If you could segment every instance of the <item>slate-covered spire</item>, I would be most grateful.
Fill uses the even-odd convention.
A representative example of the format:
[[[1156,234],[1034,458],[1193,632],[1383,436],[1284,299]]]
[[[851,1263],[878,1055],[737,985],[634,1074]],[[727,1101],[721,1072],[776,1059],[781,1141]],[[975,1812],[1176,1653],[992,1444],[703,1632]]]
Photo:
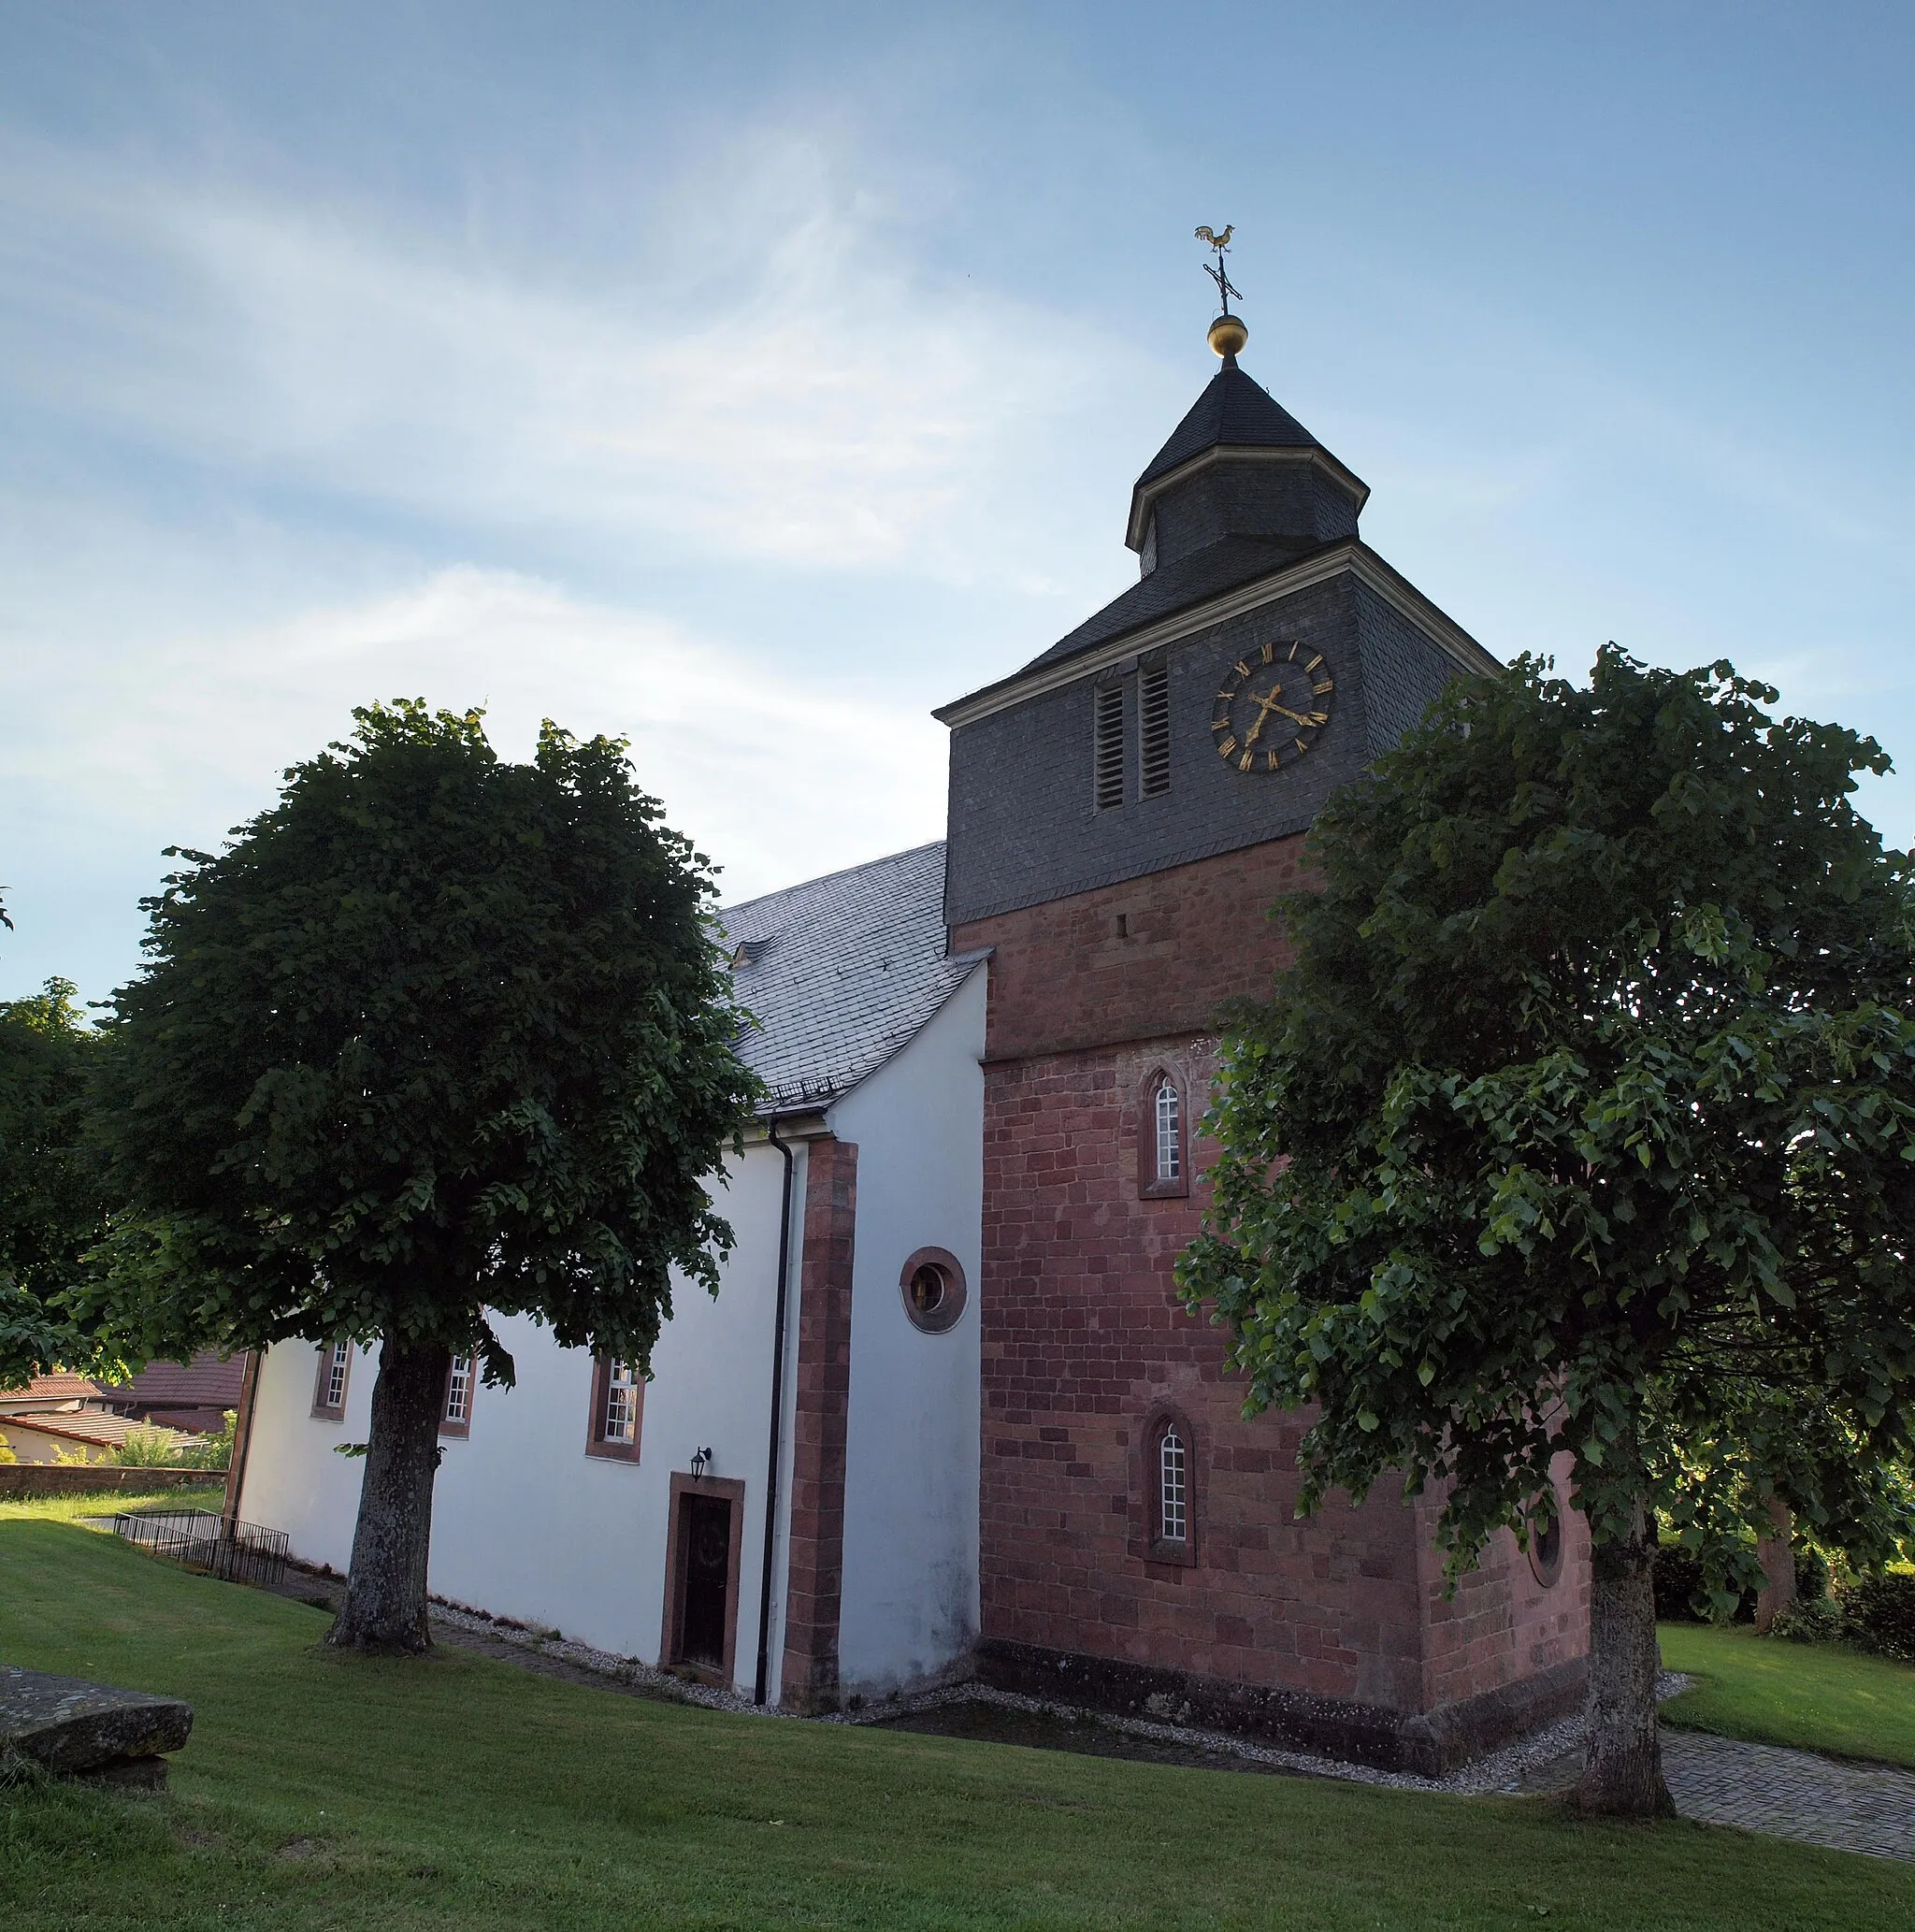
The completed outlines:
[[[1367,487],[1236,363],[1247,339],[1247,328],[1227,310],[1209,325],[1208,341],[1223,365],[1135,483],[1126,541],[1141,556],[1145,573],[1228,537],[1255,538],[1292,555],[1357,533],[1357,517],[1368,495]]]

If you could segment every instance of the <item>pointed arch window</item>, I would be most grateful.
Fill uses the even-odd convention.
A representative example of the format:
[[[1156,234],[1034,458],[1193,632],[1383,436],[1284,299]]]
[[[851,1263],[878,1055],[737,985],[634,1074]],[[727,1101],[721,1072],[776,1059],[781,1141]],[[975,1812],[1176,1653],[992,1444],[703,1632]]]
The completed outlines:
[[[1182,1175],[1182,1126],[1180,1095],[1173,1080],[1167,1074],[1159,1079],[1153,1101],[1154,1153],[1154,1178],[1159,1182],[1178,1180]]]
[[[1148,1075],[1138,1093],[1138,1175],[1140,1194],[1145,1198],[1185,1197],[1189,1193],[1189,1158],[1188,1111],[1185,1085],[1175,1070],[1159,1066]]]
[[[1174,1421],[1167,1421],[1158,1439],[1158,1511],[1159,1541],[1181,1546],[1188,1542],[1188,1453],[1186,1444]]]
[[[1196,1564],[1198,1475],[1195,1435],[1187,1415],[1166,1404],[1148,1414],[1141,1435],[1138,1465],[1143,1540],[1137,1553],[1151,1563],[1192,1566]]]

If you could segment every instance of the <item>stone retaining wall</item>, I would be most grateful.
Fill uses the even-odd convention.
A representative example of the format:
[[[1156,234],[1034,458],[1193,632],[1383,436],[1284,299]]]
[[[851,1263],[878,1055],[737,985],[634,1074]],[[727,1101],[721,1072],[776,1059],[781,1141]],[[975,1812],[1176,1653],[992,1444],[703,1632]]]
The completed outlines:
[[[188,1486],[215,1486],[224,1483],[223,1472],[94,1464],[86,1465],[27,1464],[0,1464],[0,1500],[116,1492],[140,1492]]]

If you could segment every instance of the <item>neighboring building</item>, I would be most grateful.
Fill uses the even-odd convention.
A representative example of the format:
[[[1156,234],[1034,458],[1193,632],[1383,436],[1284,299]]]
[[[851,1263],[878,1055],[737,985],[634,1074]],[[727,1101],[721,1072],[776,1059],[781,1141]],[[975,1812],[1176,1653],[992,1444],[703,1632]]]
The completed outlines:
[[[225,1357],[209,1349],[194,1356],[190,1363],[155,1362],[122,1383],[96,1383],[96,1395],[114,1414],[191,1432],[216,1434],[222,1430],[226,1412],[237,1410],[241,1391],[244,1360],[239,1354]]]
[[[87,1406],[100,1406],[101,1391],[95,1383],[77,1374],[58,1370],[51,1375],[37,1377],[22,1387],[0,1390],[0,1417],[41,1411],[75,1411]]]
[[[238,1407],[243,1367],[241,1356],[223,1361],[209,1353],[196,1357],[192,1364],[156,1363],[123,1384],[104,1383],[65,1371],[36,1378],[24,1387],[0,1391],[0,1436],[21,1463],[50,1463],[78,1456],[95,1462],[113,1462],[134,1428],[182,1449],[221,1430],[225,1411]]]
[[[201,1437],[111,1414],[100,1409],[77,1405],[37,1411],[0,1413],[0,1438],[21,1464],[43,1464],[78,1461],[116,1463],[131,1432],[140,1431],[143,1438],[181,1452],[202,1441]]]
[[[1200,1222],[1217,1002],[1265,988],[1282,952],[1266,909],[1302,879],[1302,837],[1331,791],[1399,739],[1450,675],[1495,661],[1359,538],[1367,488],[1226,356],[1221,369],[1134,488],[1127,534],[1141,582],[1022,670],[941,711],[953,731],[948,841],[774,895],[726,915],[741,994],[762,1025],[743,1049],[776,1096],[723,1196],[740,1237],[716,1302],[683,1294],[644,1386],[507,1322],[520,1386],[473,1391],[469,1362],[454,1365],[431,1547],[434,1591],[649,1660],[689,1663],[804,1709],[971,1671],[1020,1690],[1228,1723],[1387,1764],[1434,1769],[1569,1707],[1581,1693],[1587,1640],[1587,1533],[1575,1515],[1532,1561],[1503,1536],[1451,1601],[1444,1598],[1429,1500],[1408,1507],[1383,1493],[1296,1521],[1298,1417],[1243,1420],[1219,1334],[1181,1309],[1170,1271]],[[260,1370],[242,1509],[290,1533],[299,1556],[346,1564],[361,1464],[325,1452],[365,1433],[372,1366],[355,1350],[282,1345]],[[764,1534],[779,1268],[791,1285],[770,1540]],[[785,1143],[791,1152],[792,1236],[780,1262]]]

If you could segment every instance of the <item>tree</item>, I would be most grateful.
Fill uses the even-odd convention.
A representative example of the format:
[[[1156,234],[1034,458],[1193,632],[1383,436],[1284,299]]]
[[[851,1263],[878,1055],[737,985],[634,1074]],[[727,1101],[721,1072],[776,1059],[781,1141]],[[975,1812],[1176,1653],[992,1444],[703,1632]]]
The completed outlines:
[[[426,1564],[438,1429],[452,1354],[473,1352],[493,1385],[513,1379],[494,1318],[529,1314],[559,1341],[645,1364],[670,1305],[670,1270],[712,1289],[729,1233],[704,1185],[748,1117],[756,1085],[730,1047],[742,1023],[709,917],[710,868],[636,786],[619,741],[577,741],[547,721],[530,765],[499,760],[476,712],[457,716],[413,701],[356,711],[353,740],[289,771],[278,804],[238,830],[220,856],[190,851],[153,901],[142,973],[120,992],[107,1034],[100,1118],[119,1200],[127,1201],[100,1252],[94,1301],[150,1354],[342,1337],[382,1341],[347,1598],[328,1640],[360,1649],[418,1651],[426,1647]]]
[[[81,1275],[81,1258],[104,1232],[105,1213],[99,1184],[82,1145],[88,1076],[97,1041],[77,1007],[74,983],[55,977],[37,994],[0,1002],[0,1388],[18,1387],[58,1367],[112,1374],[119,1363],[72,1319],[61,1298]]]
[[[1458,679],[1404,744],[1327,806],[1310,845],[1321,887],[1284,904],[1295,952],[1270,1002],[1234,1015],[1214,1123],[1222,1149],[1207,1230],[1179,1264],[1188,1303],[1213,1305],[1257,1408],[1317,1405],[1303,1441],[1304,1506],[1398,1471],[1408,1493],[1441,1486],[1440,1538],[1453,1582],[1502,1525],[1525,1539],[1553,1520],[1552,1461],[1566,1451],[1592,1536],[1591,1731],[1579,1800],[1591,1811],[1666,1812],[1657,1737],[1652,1579],[1658,1517],[1700,1551],[1721,1593],[1761,1581],[1753,1549],[1778,1498],[1823,1542],[1877,1560],[1910,1530],[1887,1474],[1915,1435],[1915,1020],[1910,1020],[1911,874],[1850,803],[1856,771],[1889,768],[1873,740],[1767,712],[1777,694],[1721,665],[1680,674],[1647,670],[1609,646],[1582,690],[1525,657],[1500,677]]]

